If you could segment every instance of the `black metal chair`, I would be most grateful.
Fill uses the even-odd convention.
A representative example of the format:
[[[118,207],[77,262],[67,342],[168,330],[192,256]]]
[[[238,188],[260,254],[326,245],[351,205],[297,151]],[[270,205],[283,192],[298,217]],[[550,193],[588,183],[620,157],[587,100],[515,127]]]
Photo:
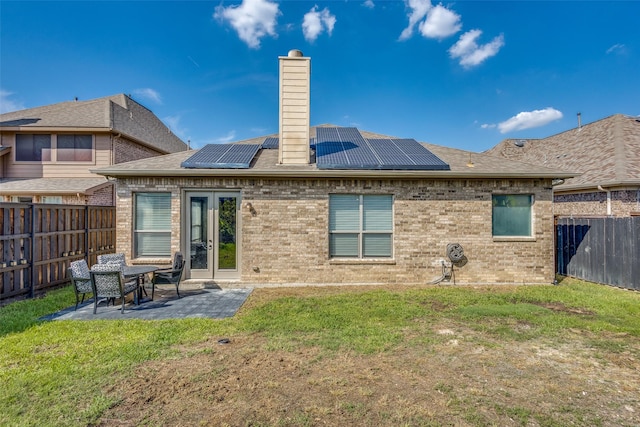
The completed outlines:
[[[67,275],[70,279],[74,289],[76,300],[75,311],[80,303],[83,303],[86,295],[89,294],[93,294],[93,290],[91,282],[90,272],[86,261],[83,258],[82,260],[72,261],[67,271]]]
[[[177,252],[174,254],[173,265],[171,269],[161,269],[154,271],[152,279],[152,294],[151,299],[153,300],[155,288],[156,285],[167,284],[173,284],[175,285],[178,298],[180,298],[179,287],[185,263],[184,258],[181,252]]]
[[[134,303],[138,305],[138,283],[136,279],[126,282],[122,273],[122,267],[116,264],[95,264],[90,271],[91,280],[94,296],[94,314],[96,314],[98,302],[99,298],[107,298],[107,306],[109,299],[120,298],[122,303],[122,313],[124,313],[125,297],[130,293],[134,293]]]

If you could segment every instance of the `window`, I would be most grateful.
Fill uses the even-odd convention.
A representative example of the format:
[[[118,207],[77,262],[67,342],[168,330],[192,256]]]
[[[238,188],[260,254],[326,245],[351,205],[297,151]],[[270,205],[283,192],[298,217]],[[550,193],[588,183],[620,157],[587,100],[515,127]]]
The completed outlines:
[[[329,253],[332,258],[390,258],[392,254],[393,218],[393,199],[391,195],[330,195],[329,204]]]
[[[11,202],[20,203],[32,203],[33,199],[32,197],[28,196],[11,196],[10,199]]]
[[[534,200],[533,195],[492,195],[492,222],[493,236],[503,237],[501,236],[528,237],[532,236],[532,207]]]
[[[41,196],[41,203],[50,204],[62,204],[62,196]]]
[[[16,134],[16,161],[32,162],[51,161],[51,134]]]
[[[171,252],[170,244],[171,236],[171,193],[136,193],[134,204],[134,257],[171,257]]]
[[[56,149],[57,153],[56,158],[57,161],[71,161],[88,162],[92,161],[93,148],[92,135],[57,135],[57,140]]]

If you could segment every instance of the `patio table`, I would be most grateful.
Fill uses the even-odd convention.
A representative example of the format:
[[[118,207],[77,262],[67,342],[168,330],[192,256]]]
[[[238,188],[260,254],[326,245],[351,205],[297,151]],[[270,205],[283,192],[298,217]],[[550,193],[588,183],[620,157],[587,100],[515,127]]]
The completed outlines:
[[[139,302],[142,301],[142,292],[144,289],[144,275],[155,271],[159,269],[160,267],[153,265],[125,265],[123,268],[123,274],[125,278],[129,278],[136,277],[138,285],[138,298]]]

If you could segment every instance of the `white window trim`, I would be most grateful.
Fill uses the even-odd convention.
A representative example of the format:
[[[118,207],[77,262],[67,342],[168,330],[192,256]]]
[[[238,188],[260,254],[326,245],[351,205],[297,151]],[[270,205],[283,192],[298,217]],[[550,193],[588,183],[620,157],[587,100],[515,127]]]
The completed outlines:
[[[537,240],[535,231],[536,222],[535,207],[536,199],[535,194],[531,193],[498,192],[492,193],[491,202],[491,234],[494,242],[534,242]],[[531,233],[528,237],[524,235],[520,236],[493,236],[493,196],[505,196],[507,195],[526,195],[531,197],[531,212],[530,223]]]
[[[361,264],[377,263],[386,264],[395,264],[395,195],[386,193],[382,194],[358,193],[331,193],[329,196],[329,203],[328,208],[330,211],[330,197],[336,195],[341,195],[358,196],[360,201],[359,204],[359,230],[346,230],[332,231],[329,227],[328,231],[329,237],[327,249],[328,257],[331,264],[352,264],[350,265]],[[369,231],[363,230],[364,224],[364,207],[363,196],[391,196],[391,231]],[[363,257],[363,236],[366,234],[391,234],[391,253],[389,257]],[[337,257],[331,255],[330,246],[330,239],[332,234],[358,234],[358,257]]]
[[[169,252],[164,255],[140,255],[139,253],[137,236],[147,233],[149,234],[154,233],[169,233],[169,238],[171,242],[173,232],[172,229],[172,218],[170,218],[170,222],[169,229],[157,230],[159,229],[147,230],[138,230],[136,221],[137,205],[137,196],[141,194],[164,194],[169,196],[170,206],[173,202],[173,196],[171,192],[167,191],[138,191],[132,193],[133,205],[131,215],[132,213],[132,253],[134,259],[143,259],[148,258],[153,259],[171,257],[171,247],[169,248]],[[171,217],[171,209],[169,214]]]

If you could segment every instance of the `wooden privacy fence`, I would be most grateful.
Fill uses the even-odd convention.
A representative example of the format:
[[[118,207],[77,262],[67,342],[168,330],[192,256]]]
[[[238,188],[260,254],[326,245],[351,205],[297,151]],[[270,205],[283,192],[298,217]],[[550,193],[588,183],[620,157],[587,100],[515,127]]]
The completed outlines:
[[[115,207],[74,205],[35,204],[30,203],[0,203],[0,251],[2,258],[0,265],[0,300],[23,296],[32,297],[39,292],[66,282],[66,270],[70,262],[85,258],[90,266],[96,262],[97,255],[114,252],[115,242]]]
[[[556,222],[556,251],[557,273],[593,282],[631,289],[640,290],[640,217],[610,218],[583,218],[557,217]]]

